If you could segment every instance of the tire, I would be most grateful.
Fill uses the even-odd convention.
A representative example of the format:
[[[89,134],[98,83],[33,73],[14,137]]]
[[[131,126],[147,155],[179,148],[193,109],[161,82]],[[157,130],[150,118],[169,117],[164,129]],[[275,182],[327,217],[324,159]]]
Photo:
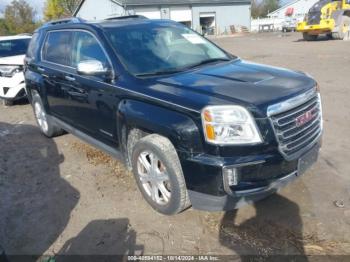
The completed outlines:
[[[50,138],[55,137],[61,135],[65,133],[65,131],[56,126],[52,119],[46,112],[39,94],[35,93],[34,92],[32,99],[32,105],[36,121],[41,131],[46,137]]]
[[[4,99],[3,98],[2,102],[4,106],[8,107],[13,105],[14,104],[13,101],[8,100]]]
[[[303,35],[303,39],[306,41],[313,41],[317,40],[318,36],[319,35],[311,35],[307,33],[304,32]]]
[[[345,38],[349,31],[350,27],[350,17],[346,16],[342,16],[342,19],[341,17],[340,22],[338,28],[339,31],[335,32],[332,32],[332,38],[338,40],[343,40]]]
[[[131,129],[129,133],[127,138],[127,142],[126,151],[127,155],[126,160],[128,168],[132,171],[132,158],[133,150],[138,141],[150,134],[145,133],[139,129]]]
[[[177,153],[173,145],[167,138],[154,134],[145,137],[138,141],[132,151],[132,163],[133,173],[139,189],[145,199],[152,208],[158,212],[165,215],[172,215],[177,214],[188,208],[190,206],[190,202],[182,169]],[[155,176],[152,174],[158,174]]]

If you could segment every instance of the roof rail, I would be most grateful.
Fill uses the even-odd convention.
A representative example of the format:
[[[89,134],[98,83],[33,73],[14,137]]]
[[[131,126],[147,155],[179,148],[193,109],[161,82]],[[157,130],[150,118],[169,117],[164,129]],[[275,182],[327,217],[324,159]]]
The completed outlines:
[[[119,16],[106,18],[105,20],[119,20],[134,19],[148,19],[147,17],[140,15],[130,15],[128,16]]]
[[[77,17],[70,17],[72,18],[67,18],[61,19],[50,21],[45,24],[45,26],[54,25],[62,24],[75,23],[80,23],[85,22],[85,20],[81,18]]]

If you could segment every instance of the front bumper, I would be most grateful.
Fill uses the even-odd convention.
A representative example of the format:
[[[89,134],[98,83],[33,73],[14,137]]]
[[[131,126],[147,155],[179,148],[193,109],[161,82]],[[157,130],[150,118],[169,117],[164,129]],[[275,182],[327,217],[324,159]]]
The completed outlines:
[[[268,185],[250,190],[236,191],[234,196],[228,194],[224,196],[214,196],[193,191],[189,191],[189,195],[193,208],[201,210],[212,211],[225,211],[230,210],[237,209],[248,204],[251,204],[255,202],[265,198],[270,195],[276,192],[290,183],[295,180],[298,176],[298,172],[294,172],[272,182]]]
[[[298,168],[299,159],[288,161],[284,159],[278,151],[274,154],[258,155],[233,158],[219,158],[203,156],[192,159],[191,163],[183,163],[183,168],[190,198],[193,208],[202,210],[215,211],[229,210],[236,209],[264,198],[274,193],[299,177]],[[239,170],[238,183],[234,186],[229,186],[223,171],[227,167],[234,167]],[[312,150],[319,152],[321,145],[321,137],[309,151],[305,152],[303,156]]]
[[[0,98],[5,100],[14,101],[22,98],[26,96],[24,76],[22,72],[18,73],[17,73],[11,77],[0,77]]]
[[[332,19],[322,19],[319,24],[311,25],[307,24],[307,22],[305,21],[298,23],[297,27],[297,31],[300,32],[306,32],[310,34],[315,34],[315,35],[324,33],[328,33],[332,31],[335,26],[335,21]]]

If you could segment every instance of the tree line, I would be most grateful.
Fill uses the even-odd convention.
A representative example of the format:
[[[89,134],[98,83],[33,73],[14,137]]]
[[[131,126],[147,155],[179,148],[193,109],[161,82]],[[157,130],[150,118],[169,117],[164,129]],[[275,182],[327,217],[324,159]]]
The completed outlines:
[[[80,2],[80,0],[46,0],[44,9],[43,20],[37,19],[37,14],[35,10],[24,0],[13,0],[10,4],[6,6],[4,13],[3,18],[0,18],[0,35],[12,35],[24,33],[32,33],[36,28],[40,26],[43,22],[72,16],[76,8]]]

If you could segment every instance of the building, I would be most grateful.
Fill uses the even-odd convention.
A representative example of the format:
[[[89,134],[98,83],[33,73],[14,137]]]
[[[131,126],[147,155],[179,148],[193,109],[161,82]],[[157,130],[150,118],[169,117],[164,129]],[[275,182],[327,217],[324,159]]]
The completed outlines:
[[[214,34],[230,34],[232,25],[238,28],[244,27],[250,29],[251,5],[251,0],[98,0],[82,0],[75,12],[74,16],[80,17],[87,20],[98,20],[116,16],[131,15],[142,15],[152,19],[170,19],[185,24],[201,33]]]
[[[320,0],[298,0],[291,2],[278,9],[273,12],[272,12],[267,15],[269,18],[280,19],[284,19],[287,17],[291,17],[296,19],[299,20],[299,21],[303,19],[313,5],[319,1]]]

